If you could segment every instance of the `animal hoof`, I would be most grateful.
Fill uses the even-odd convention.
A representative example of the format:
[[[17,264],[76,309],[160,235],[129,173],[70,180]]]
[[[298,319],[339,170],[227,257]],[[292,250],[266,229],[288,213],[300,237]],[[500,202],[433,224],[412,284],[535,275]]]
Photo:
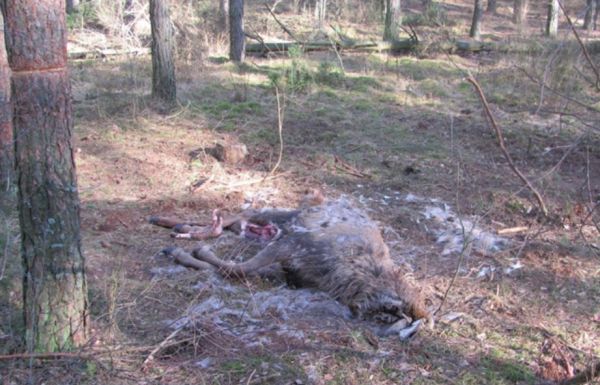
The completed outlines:
[[[170,246],[161,250],[161,253],[167,256],[170,255],[172,255],[177,248],[176,246]]]
[[[398,335],[401,340],[407,340],[416,334],[418,331],[422,322],[421,318],[418,320],[414,321],[411,325],[399,331]]]
[[[408,326],[409,326],[409,322],[405,319],[401,319],[384,329],[379,332],[380,336],[388,336],[398,334]]]
[[[187,224],[178,224],[174,226],[173,229],[176,233],[186,233],[189,227]]]

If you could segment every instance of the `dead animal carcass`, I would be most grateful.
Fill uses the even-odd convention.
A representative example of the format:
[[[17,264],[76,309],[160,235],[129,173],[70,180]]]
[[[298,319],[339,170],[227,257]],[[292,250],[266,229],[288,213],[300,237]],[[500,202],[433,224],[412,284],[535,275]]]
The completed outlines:
[[[383,334],[399,334],[402,338],[413,334],[424,319],[431,321],[431,316],[424,303],[419,291],[406,281],[403,274],[391,259],[388,248],[384,242],[377,225],[361,210],[357,209],[348,199],[341,198],[313,206],[302,207],[296,210],[278,210],[274,209],[246,212],[234,218],[223,219],[217,211],[213,217],[213,224],[204,229],[196,229],[197,233],[219,235],[222,228],[235,228],[246,237],[265,241],[266,246],[252,258],[242,263],[227,262],[214,255],[207,246],[198,248],[190,254],[179,248],[166,248],[165,253],[171,255],[177,261],[189,267],[200,268],[212,266],[225,276],[242,277],[260,273],[272,265],[278,265],[285,272],[287,281],[298,287],[313,287],[329,293],[335,299],[348,306],[356,316],[381,320],[394,324],[384,330]],[[154,218],[150,221],[168,228],[176,223]],[[180,230],[185,226],[179,225]]]

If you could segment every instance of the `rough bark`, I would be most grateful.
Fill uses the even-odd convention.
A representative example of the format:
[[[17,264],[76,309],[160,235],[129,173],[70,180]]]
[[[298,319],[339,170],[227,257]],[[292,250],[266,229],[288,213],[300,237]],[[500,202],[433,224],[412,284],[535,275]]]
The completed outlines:
[[[583,28],[587,30],[595,30],[597,22],[598,15],[600,12],[600,0],[587,0],[586,3],[586,12],[585,12]]]
[[[10,186],[14,180],[14,156],[12,134],[12,108],[10,100],[11,89],[10,82],[10,69],[8,64],[4,41],[4,31],[2,17],[0,14],[0,197]]]
[[[386,0],[386,5],[384,27],[384,32],[383,39],[386,41],[392,41],[398,39],[398,32],[401,25],[402,20],[401,7],[401,0]]]
[[[24,279],[23,283],[25,334],[28,351],[51,352],[71,349],[84,343],[87,337],[88,316],[86,279],[80,241],[79,203],[71,138],[72,120],[70,86],[67,69],[65,11],[65,0],[5,0],[5,29],[9,64],[12,70],[12,97],[14,109],[13,125],[14,129],[16,166],[18,177],[18,205],[20,217]]]
[[[558,0],[548,0],[548,12],[545,33],[548,36],[553,37],[557,36],[558,30],[559,7]]]
[[[176,100],[176,86],[175,69],[173,57],[174,41],[173,27],[169,15],[167,0],[150,0],[149,4],[150,8],[150,16],[152,36],[152,67],[153,71],[152,86],[152,96],[157,99],[170,104],[174,104]]]
[[[230,45],[229,54],[230,60],[237,62],[243,62],[245,58],[245,46],[244,21],[244,0],[229,0],[229,17],[230,39]]]
[[[488,0],[487,5],[486,12],[492,13],[496,13],[497,11],[497,0]]]
[[[513,22],[521,28],[525,27],[527,23],[527,18],[528,6],[529,0],[515,0],[514,3],[513,18]]]
[[[483,7],[482,0],[474,0],[474,7],[472,21],[469,36],[474,39],[480,39],[480,30],[481,22],[483,14]]]
[[[219,0],[218,22],[218,26],[219,30],[223,32],[228,30],[229,8],[229,0]]]
[[[78,10],[80,1],[78,0],[66,0],[66,11],[69,15],[70,14],[77,11]]]

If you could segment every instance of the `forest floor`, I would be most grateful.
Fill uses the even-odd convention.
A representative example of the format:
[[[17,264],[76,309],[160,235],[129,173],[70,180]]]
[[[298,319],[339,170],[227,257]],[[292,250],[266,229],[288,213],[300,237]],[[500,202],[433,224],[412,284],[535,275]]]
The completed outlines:
[[[530,53],[446,54],[430,47],[401,57],[380,53],[301,53],[268,57],[251,57],[239,67],[213,54],[178,62],[178,107],[160,114],[150,98],[151,64],[148,57],[71,63],[75,120],[74,139],[81,205],[83,249],[86,255],[93,330],[89,352],[103,351],[90,357],[42,361],[0,361],[0,383],[16,384],[524,384],[563,379],[588,366],[600,353],[600,210],[590,213],[600,198],[600,97],[585,80],[594,76],[577,49],[568,48]],[[347,195],[378,221],[396,262],[422,287],[432,309],[437,309],[449,289],[433,330],[424,329],[408,342],[374,336],[369,323],[348,317],[346,308],[311,290],[292,290],[277,282],[224,280],[212,272],[179,269],[159,253],[164,247],[175,244],[191,250],[196,243],[170,239],[168,231],[148,224],[151,214],[207,221],[215,207],[235,214],[245,207],[295,207],[308,187],[321,187],[330,199]],[[0,284],[0,353],[20,351],[20,268],[18,256],[17,215],[3,201],[2,245],[5,249]],[[540,191],[551,214],[544,220],[531,193],[512,171],[499,148],[472,85],[464,81],[469,72],[480,82],[515,164]],[[471,4],[440,3],[436,24],[416,29],[425,38],[443,30],[449,36],[464,36]],[[208,149],[218,143],[245,144],[250,152],[242,164],[228,165],[213,158]],[[516,31],[508,21],[508,8],[501,8],[484,29],[488,39],[507,39]],[[221,256],[250,255],[256,248],[231,235],[211,242]],[[250,1],[249,24],[266,35],[276,35],[274,22]],[[273,173],[279,150],[276,86],[284,103],[282,163]],[[311,37],[310,20],[282,10],[279,18]],[[363,38],[376,35],[373,25],[345,22],[344,32]],[[542,40],[536,13],[531,15],[532,39]],[[461,254],[466,229],[472,229],[473,246]],[[573,39],[567,26],[562,24],[559,39]],[[546,78],[546,91],[531,80]],[[146,359],[162,343],[153,360]]]

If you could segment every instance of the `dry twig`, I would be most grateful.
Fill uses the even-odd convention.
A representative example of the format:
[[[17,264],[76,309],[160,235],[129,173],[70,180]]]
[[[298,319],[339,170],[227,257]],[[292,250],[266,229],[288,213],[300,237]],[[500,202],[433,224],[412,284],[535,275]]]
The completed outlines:
[[[489,105],[481,88],[481,87],[475,78],[470,73],[466,79],[466,80],[474,86],[482,104],[488,120],[496,135],[498,142],[500,148],[511,169],[527,187],[534,195],[544,216],[548,216],[548,211],[541,195],[537,190],[525,176],[516,166],[506,148],[503,135],[492,114]]]
[[[569,16],[564,7],[561,0],[559,0],[558,3],[562,11],[565,16],[570,27],[577,41],[581,47],[585,57],[592,69],[596,77],[595,87],[600,92],[600,73],[598,69],[592,60],[588,51],[581,39]]]
[[[282,137],[283,124],[285,109],[285,94],[283,97],[283,103],[280,99],[279,89],[277,85],[275,85],[277,108],[278,125],[279,143],[280,144],[279,149],[278,159],[275,165],[269,174],[271,177],[279,167],[282,160],[283,152],[283,135]]]
[[[360,170],[359,170],[348,163],[339,157],[340,156],[335,155],[334,157],[334,161],[336,168],[349,174],[360,178],[369,178],[372,176]]]
[[[295,42],[300,43],[300,42],[290,30],[277,18],[271,7],[270,7],[265,3],[264,5],[265,7],[277,23]]]
[[[153,361],[154,361],[155,355],[168,345],[170,341],[186,327],[187,322],[180,327],[176,329],[171,333],[159,344],[152,350],[143,362],[142,367],[145,368]]]

